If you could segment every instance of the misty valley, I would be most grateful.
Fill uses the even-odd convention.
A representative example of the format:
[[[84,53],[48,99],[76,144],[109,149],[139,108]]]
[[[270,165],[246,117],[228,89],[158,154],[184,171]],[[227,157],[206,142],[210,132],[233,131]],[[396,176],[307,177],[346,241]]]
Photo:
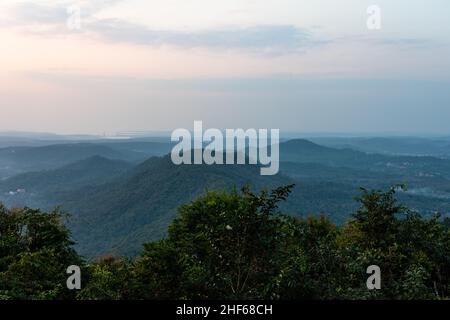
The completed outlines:
[[[296,184],[289,198],[281,207],[281,211],[295,217],[325,216],[338,225],[345,223],[358,206],[353,199],[358,195],[361,187],[382,190],[398,184],[406,185],[407,189],[399,193],[400,202],[428,217],[438,212],[444,216],[450,216],[450,138],[416,138],[412,137],[354,138],[324,137],[303,139],[291,138],[280,141],[280,172],[273,176],[260,176],[260,165],[174,165],[169,157],[173,145],[168,138],[137,138],[125,140],[112,140],[95,138],[71,139],[49,137],[43,138],[30,137],[24,138],[2,136],[0,154],[0,201],[8,207],[27,207],[48,210],[58,206],[70,215],[66,222],[76,242],[76,250],[86,257],[93,258],[107,254],[134,256],[142,252],[142,243],[163,238],[177,213],[177,208],[202,194],[207,190],[230,190],[248,185],[257,190],[270,189],[281,186]]]

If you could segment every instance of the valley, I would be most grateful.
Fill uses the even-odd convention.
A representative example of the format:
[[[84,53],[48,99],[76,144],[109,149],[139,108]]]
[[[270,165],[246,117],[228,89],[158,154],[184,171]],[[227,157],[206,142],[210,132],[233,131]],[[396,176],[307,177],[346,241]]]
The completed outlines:
[[[250,184],[256,191],[291,184],[296,185],[290,198],[281,206],[280,210],[293,216],[324,215],[337,224],[343,224],[357,207],[352,198],[358,195],[360,187],[382,189],[398,184],[405,184],[409,189],[398,196],[403,203],[427,216],[439,212],[445,215],[450,215],[450,160],[445,157],[366,152],[353,148],[321,145],[305,139],[292,139],[280,143],[280,174],[273,176],[261,176],[259,165],[174,165],[170,159],[171,144],[146,140],[114,141],[66,142],[58,144],[16,147],[10,146],[0,149],[0,163],[10,169],[4,171],[0,185],[0,201],[9,207],[34,207],[46,210],[59,206],[71,215],[67,222],[77,243],[76,248],[83,255],[90,258],[107,254],[135,256],[142,250],[142,243],[163,238],[168,226],[176,215],[179,206],[192,200],[207,190],[229,190]],[[390,140],[385,149],[393,144]]]

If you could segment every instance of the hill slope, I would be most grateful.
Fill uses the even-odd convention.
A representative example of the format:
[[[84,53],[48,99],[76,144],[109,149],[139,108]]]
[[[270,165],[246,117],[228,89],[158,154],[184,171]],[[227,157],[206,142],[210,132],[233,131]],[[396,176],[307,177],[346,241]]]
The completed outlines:
[[[57,169],[33,172],[29,172],[17,175],[0,182],[0,192],[4,192],[13,191],[19,189],[24,189],[29,192],[38,193],[52,192],[67,189],[79,188],[85,185],[94,184],[99,184],[112,177],[122,173],[131,168],[133,166],[125,161],[108,159],[100,156],[92,156],[92,157],[72,163]]]
[[[309,214],[326,214],[336,223],[343,223],[355,209],[354,196],[358,195],[359,187],[376,188],[386,188],[397,183],[406,183],[412,187],[411,193],[401,195],[406,204],[425,213],[433,211],[450,212],[450,161],[431,157],[401,157],[369,154],[349,149],[342,150],[321,146],[305,140],[293,140],[280,144],[281,174],[274,176],[260,176],[260,167],[249,165],[188,165],[174,166],[169,157],[152,158],[135,167],[130,168],[119,161],[96,157],[67,166],[62,171],[54,170],[22,175],[9,180],[6,189],[25,186],[39,195],[46,189],[45,196],[26,198],[25,204],[35,207],[48,208],[55,205],[61,205],[73,215],[70,224],[80,251],[85,255],[91,257],[107,253],[134,255],[141,250],[142,243],[163,237],[169,224],[175,216],[177,207],[191,200],[208,189],[212,190],[229,189],[235,186],[240,187],[247,183],[256,189],[271,188],[296,182],[296,188],[282,208],[284,212],[302,216]],[[148,144],[118,144],[114,147],[119,147],[123,152],[130,151],[147,152]]]
[[[72,144],[61,144],[38,147],[11,147],[0,149],[0,179],[3,180],[16,174],[33,171],[48,170],[55,169],[62,166],[81,160],[94,156],[101,156],[108,159],[129,160],[141,159],[146,156],[129,152],[124,153],[106,146],[89,143],[74,143]]]
[[[220,166],[192,165],[177,166],[172,163],[169,156],[159,158],[152,158],[137,167],[121,178],[100,186],[81,189],[76,192],[63,192],[56,195],[54,201],[60,201],[69,212],[73,213],[70,225],[75,237],[79,243],[79,251],[90,256],[108,252],[124,253],[133,255],[140,251],[142,243],[154,239],[158,239],[164,235],[167,227],[174,217],[178,206],[189,201],[207,190],[222,190],[244,185],[248,183],[257,189],[268,188],[293,183],[290,179],[282,176],[270,177],[260,176],[259,167],[255,166],[224,165]]]
[[[354,138],[328,138],[313,138],[312,141],[322,145],[339,148],[350,148],[366,152],[386,154],[397,155],[415,155],[422,156],[426,155],[450,158],[450,140],[447,138],[428,138],[406,137],[392,137]]]

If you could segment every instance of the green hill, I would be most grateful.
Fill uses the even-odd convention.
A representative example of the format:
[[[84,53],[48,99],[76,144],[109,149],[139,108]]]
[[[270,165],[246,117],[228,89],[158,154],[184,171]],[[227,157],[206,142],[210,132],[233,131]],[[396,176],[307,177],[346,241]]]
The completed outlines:
[[[416,157],[376,155],[348,149],[344,150],[321,146],[306,140],[297,139],[280,144],[281,155],[280,174],[275,176],[261,176],[257,165],[173,165],[169,156],[151,158],[136,166],[132,166],[119,160],[113,160],[96,156],[57,169],[18,175],[0,183],[0,201],[4,201],[9,206],[26,206],[43,208],[47,210],[56,205],[62,205],[64,209],[72,214],[70,226],[82,254],[91,257],[107,253],[134,255],[140,252],[142,243],[163,237],[180,204],[188,202],[206,190],[222,190],[249,184],[256,189],[272,188],[293,183],[297,184],[291,196],[281,209],[286,213],[298,216],[324,214],[336,223],[342,224],[356,208],[353,199],[358,193],[360,187],[383,189],[398,183],[406,183],[411,190],[398,195],[404,203],[428,215],[438,211],[448,215],[450,211],[450,160],[429,157]],[[121,154],[162,152],[167,145],[157,143],[155,151],[146,150],[154,143],[140,142],[114,142],[106,149]],[[27,191],[10,196],[3,193],[21,188]]]
[[[48,170],[55,169],[62,166],[94,156],[101,156],[105,158],[112,159],[132,161],[140,160],[146,157],[144,154],[136,153],[131,151],[123,152],[116,150],[107,146],[90,143],[73,143],[71,144],[62,144],[34,147],[11,147],[0,149],[0,180],[21,173],[33,171]]]
[[[174,218],[177,206],[191,200],[206,190],[228,190],[236,186],[250,184],[257,189],[268,188],[288,184],[293,181],[283,176],[268,177],[260,176],[259,166],[241,165],[223,165],[219,166],[193,165],[175,166],[171,161],[169,155],[161,158],[151,158],[123,176],[106,184],[99,186],[81,189],[75,192],[61,192],[55,195],[54,201],[64,203],[64,208],[73,214],[70,225],[76,239],[79,243],[78,249],[84,254],[91,256],[109,252],[133,255],[141,251],[141,243],[151,240],[160,238],[165,234],[167,227]]]
[[[57,169],[23,173],[7,179],[0,183],[0,192],[7,192],[22,189],[26,190],[27,192],[43,194],[68,189],[79,188],[86,185],[100,184],[106,181],[112,177],[120,174],[131,168],[133,165],[121,160],[113,160],[98,156],[93,156],[86,159],[75,162]]]

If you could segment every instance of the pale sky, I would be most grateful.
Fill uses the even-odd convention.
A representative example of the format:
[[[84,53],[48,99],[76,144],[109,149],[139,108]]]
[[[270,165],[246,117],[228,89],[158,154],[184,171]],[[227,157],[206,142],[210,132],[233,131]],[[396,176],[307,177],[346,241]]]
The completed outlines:
[[[203,120],[206,127],[229,128],[277,128],[287,131],[310,132],[353,132],[450,133],[450,2],[446,0],[342,0],[188,0],[126,0],[34,1],[0,0],[0,131],[14,130],[65,133],[95,133],[137,130],[170,131],[180,127],[191,128],[194,120]],[[381,30],[367,29],[367,8],[375,3],[381,10]]]

